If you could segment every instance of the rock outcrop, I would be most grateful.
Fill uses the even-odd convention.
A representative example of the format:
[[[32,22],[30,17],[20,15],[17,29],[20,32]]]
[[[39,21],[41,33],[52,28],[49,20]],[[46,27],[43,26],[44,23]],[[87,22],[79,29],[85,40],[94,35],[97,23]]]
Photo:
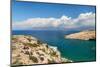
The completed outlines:
[[[96,38],[96,36],[95,31],[81,31],[83,32],[73,33],[75,34],[70,34],[65,36],[66,39],[73,39],[86,40],[95,40]]]
[[[13,35],[12,38],[12,65],[23,65],[38,64],[43,64],[56,63],[71,62],[72,62],[72,61],[61,57],[61,55],[57,48],[58,47],[54,47],[47,45],[49,44],[43,43],[34,37],[30,36],[26,35],[28,36],[22,35]]]

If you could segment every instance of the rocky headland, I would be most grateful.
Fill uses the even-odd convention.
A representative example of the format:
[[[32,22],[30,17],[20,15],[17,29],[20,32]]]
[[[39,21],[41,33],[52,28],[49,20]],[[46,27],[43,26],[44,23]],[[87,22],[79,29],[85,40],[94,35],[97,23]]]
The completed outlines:
[[[23,65],[38,64],[45,64],[56,63],[71,62],[73,61],[66,59],[60,56],[62,55],[60,53],[57,48],[58,47],[50,46],[47,44],[40,41],[36,38],[28,35],[13,35],[12,38],[12,47],[11,45],[12,49],[12,65]]]
[[[73,39],[86,40],[96,40],[96,36],[95,31],[83,31],[81,32],[75,33],[67,35],[65,35],[65,38],[68,39]]]

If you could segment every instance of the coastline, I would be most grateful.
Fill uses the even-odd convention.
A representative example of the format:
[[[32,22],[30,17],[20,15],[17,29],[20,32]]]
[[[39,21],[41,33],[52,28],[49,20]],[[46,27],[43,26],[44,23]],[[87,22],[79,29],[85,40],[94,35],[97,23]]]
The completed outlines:
[[[62,57],[67,58],[71,60],[73,60],[73,62],[78,62],[83,61],[81,62],[90,61],[94,61],[95,59],[95,49],[93,51],[92,48],[97,48],[96,47],[95,44],[96,46],[96,41],[83,40],[71,39],[66,39],[65,40],[64,35],[69,34],[76,33],[79,31],[62,31],[64,32],[60,31],[43,31],[45,30],[41,31],[37,31],[31,30],[33,31],[27,30],[23,31],[13,31],[13,35],[31,35],[32,37],[36,37],[37,39],[43,43],[46,43],[51,46],[56,46],[60,52]],[[78,58],[79,57],[81,58]]]
[[[96,36],[95,31],[82,31],[80,32],[74,33],[67,35],[64,36],[66,40],[67,39],[72,39],[85,40],[96,40]]]
[[[43,43],[36,38],[29,35],[30,36],[24,35],[13,35],[12,40],[12,64],[15,65],[23,64],[21,65],[26,64],[26,65],[33,64],[46,64],[55,63],[72,62],[71,60],[66,59],[62,57],[58,49],[56,48],[58,47],[51,46],[47,45],[49,44]],[[42,60],[41,62],[40,57],[42,55]],[[35,58],[35,59],[34,61],[34,59],[31,58]],[[38,60],[36,61],[35,62],[36,59]],[[25,60],[27,61],[24,61]]]

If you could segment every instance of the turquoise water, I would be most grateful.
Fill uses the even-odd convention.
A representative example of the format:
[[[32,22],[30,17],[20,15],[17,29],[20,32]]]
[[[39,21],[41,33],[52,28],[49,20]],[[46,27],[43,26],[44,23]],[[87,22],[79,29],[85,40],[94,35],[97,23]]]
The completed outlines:
[[[37,38],[43,42],[50,44],[48,45],[56,46],[61,53],[62,56],[69,59],[73,60],[74,62],[89,61],[95,61],[96,59],[96,41],[91,40],[93,41],[76,40],[70,39],[66,39],[65,40],[64,35],[67,34],[73,33],[78,31],[45,31],[47,30],[43,31],[44,30],[38,31],[33,31],[25,30],[23,31],[13,31],[12,34],[15,35],[31,35]]]

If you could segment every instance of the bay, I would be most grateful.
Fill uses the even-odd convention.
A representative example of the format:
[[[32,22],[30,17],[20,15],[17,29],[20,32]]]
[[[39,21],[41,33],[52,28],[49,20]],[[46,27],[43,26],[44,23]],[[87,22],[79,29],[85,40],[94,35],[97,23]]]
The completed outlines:
[[[62,56],[65,58],[67,58],[74,61],[75,62],[91,61],[95,61],[96,59],[96,41],[90,41],[80,40],[66,39],[64,37],[65,35],[77,32],[80,32],[78,31],[70,31],[56,30],[14,30],[13,32],[12,30],[12,35],[30,35],[37,38],[38,39],[43,42],[48,44],[49,45],[57,47],[59,51],[60,51]]]

